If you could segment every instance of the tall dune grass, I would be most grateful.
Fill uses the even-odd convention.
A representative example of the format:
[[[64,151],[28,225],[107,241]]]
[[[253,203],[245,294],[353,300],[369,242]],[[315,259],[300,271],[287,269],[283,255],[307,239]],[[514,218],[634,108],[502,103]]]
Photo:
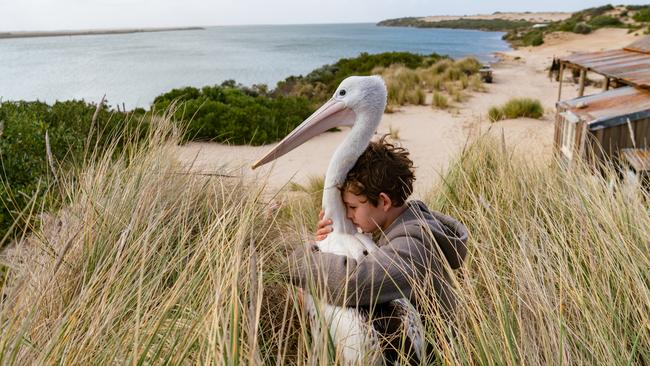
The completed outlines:
[[[467,225],[472,237],[470,247],[472,252],[463,272],[458,278],[458,295],[462,304],[455,329],[455,342],[444,342],[438,347],[444,358],[462,363],[547,365],[552,364],[647,364],[650,360],[650,277],[650,198],[646,192],[617,183],[612,166],[604,166],[605,175],[595,175],[586,167],[577,165],[574,171],[568,173],[554,167],[530,165],[491,141],[484,140],[471,147],[450,170],[430,196],[432,206],[459,218]],[[435,332],[442,336],[444,328]]]
[[[273,290],[271,270],[261,275],[260,268],[271,265],[279,252],[272,219],[266,216],[259,189],[229,178],[191,175],[174,162],[174,149],[181,136],[166,119],[159,124],[143,142],[137,142],[115,158],[110,150],[63,184],[64,200],[70,203],[9,252],[9,275],[0,309],[0,363],[5,364],[183,364],[238,364],[276,357],[263,342],[251,341],[264,333],[264,318],[277,305],[262,306],[262,295]]]
[[[522,117],[533,118],[538,119],[542,117],[544,113],[544,110],[539,100],[528,98],[515,98],[511,99],[501,106],[494,106],[489,109],[488,113],[488,117],[490,121],[494,122],[505,119],[512,119]]]
[[[326,365],[332,362],[326,339],[310,339],[308,325],[285,279],[284,258],[288,248],[311,237],[319,209],[322,180],[314,179],[308,186],[293,186],[291,192],[273,198],[284,202],[279,210],[271,210],[263,187],[228,177],[190,175],[174,162],[174,147],[180,135],[167,121],[159,121],[146,139],[115,155],[111,150],[62,182],[64,208],[46,216],[41,226],[9,252],[9,270],[0,305],[0,364],[271,364]],[[455,320],[446,322],[436,309],[431,288],[417,289],[429,341],[435,345],[432,357],[449,364],[539,365],[556,364],[641,364],[650,360],[650,292],[648,288],[650,217],[647,195],[627,192],[581,170],[568,175],[551,167],[528,165],[497,144],[483,140],[467,148],[427,199],[430,206],[461,219],[471,231],[470,252],[462,272],[455,273],[459,303]]]
[[[388,91],[388,103],[390,107],[409,104],[414,105],[422,105],[426,103],[425,92],[444,92],[457,102],[461,102],[465,99],[462,90],[483,91],[485,90],[477,73],[480,68],[480,64],[475,58],[464,58],[456,61],[448,59],[443,59],[428,67],[421,67],[413,70],[396,63],[387,68],[381,67],[375,68],[372,73],[381,75],[386,83]]]

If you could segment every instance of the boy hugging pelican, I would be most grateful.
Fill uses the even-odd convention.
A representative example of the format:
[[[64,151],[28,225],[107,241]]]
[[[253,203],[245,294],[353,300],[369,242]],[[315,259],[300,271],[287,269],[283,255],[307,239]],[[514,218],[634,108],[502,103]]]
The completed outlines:
[[[348,173],[344,183],[340,188],[348,219],[362,232],[372,236],[378,247],[358,260],[320,251],[316,243],[296,249],[289,258],[291,281],[300,288],[307,289],[310,282],[326,295],[327,301],[333,305],[367,309],[374,326],[382,336],[381,342],[384,358],[389,363],[405,363],[403,357],[413,354],[399,325],[399,317],[394,314],[395,308],[389,305],[391,301],[403,298],[409,299],[422,312],[440,311],[444,320],[453,317],[456,301],[449,269],[459,269],[466,254],[467,228],[455,219],[431,210],[420,200],[407,200],[412,191],[414,179],[413,164],[407,151],[388,142],[385,135],[379,141],[371,142]],[[316,234],[316,241],[324,240],[333,230],[332,221],[321,213]],[[423,299],[423,289],[432,287],[436,292],[428,299]],[[431,310],[431,304],[435,304],[437,310]]]

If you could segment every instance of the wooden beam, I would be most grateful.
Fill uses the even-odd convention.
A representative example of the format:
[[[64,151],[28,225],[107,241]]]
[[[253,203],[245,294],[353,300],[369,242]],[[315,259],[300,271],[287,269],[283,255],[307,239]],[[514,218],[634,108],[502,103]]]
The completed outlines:
[[[579,91],[578,96],[581,97],[584,95],[585,82],[586,76],[586,69],[581,69],[580,76],[579,87]]]
[[[605,77],[604,90],[605,91],[609,90],[610,84],[610,79],[609,77]]]
[[[556,100],[560,101],[561,97],[562,86],[564,69],[565,69],[565,65],[561,63],[559,73],[559,82],[558,95],[558,99]]]

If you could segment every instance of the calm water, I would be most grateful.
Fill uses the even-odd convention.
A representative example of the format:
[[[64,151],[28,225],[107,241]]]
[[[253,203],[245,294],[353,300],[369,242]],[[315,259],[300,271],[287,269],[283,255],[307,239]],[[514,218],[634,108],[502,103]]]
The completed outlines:
[[[97,101],[106,93],[110,105],[125,102],[127,107],[148,106],[155,96],[176,87],[214,85],[231,78],[245,85],[264,83],[271,87],[288,76],[305,74],[320,66],[333,63],[343,57],[351,57],[363,52],[407,51],[428,54],[434,52],[455,57],[473,55],[490,62],[492,53],[510,48],[501,38],[502,33],[461,30],[378,27],[373,24],[331,24],[325,25],[247,26],[211,27],[206,30],[86,36],[10,39],[0,40],[0,99],[5,100],[40,100],[50,102],[57,100],[78,99]]]

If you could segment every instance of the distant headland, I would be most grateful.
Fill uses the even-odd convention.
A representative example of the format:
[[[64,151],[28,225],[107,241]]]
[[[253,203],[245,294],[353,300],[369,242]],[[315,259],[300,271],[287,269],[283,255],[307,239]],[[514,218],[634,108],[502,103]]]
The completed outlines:
[[[73,36],[96,35],[104,35],[123,34],[147,32],[185,31],[188,30],[203,30],[203,27],[169,27],[165,28],[135,28],[113,29],[81,30],[40,31],[27,31],[5,32],[0,32],[0,39],[13,38],[46,37]]]

